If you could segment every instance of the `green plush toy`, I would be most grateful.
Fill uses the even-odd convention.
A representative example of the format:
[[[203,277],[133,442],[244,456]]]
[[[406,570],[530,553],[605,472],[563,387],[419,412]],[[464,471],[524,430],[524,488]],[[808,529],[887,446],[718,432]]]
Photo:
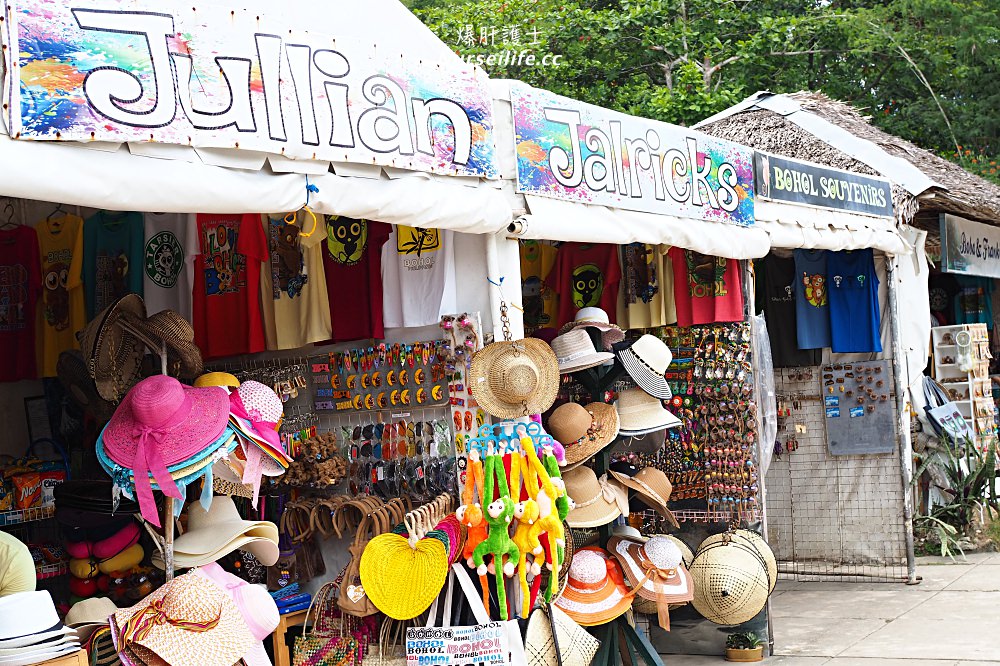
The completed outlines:
[[[559,519],[564,522],[572,508],[572,501],[566,492],[565,485],[561,477],[561,472],[559,468],[557,459],[550,449],[545,449],[546,453],[544,463],[546,470],[553,484],[561,494],[556,501],[556,508]],[[565,564],[565,550],[564,546],[557,546],[558,554],[558,560],[560,564]]]
[[[497,578],[497,590],[501,619],[508,620],[506,597],[503,576],[513,577],[520,554],[519,549],[509,535],[509,527],[514,515],[515,506],[510,494],[502,459],[491,447],[486,456],[485,487],[484,497],[492,497],[494,480],[498,483],[498,498],[487,506],[483,515],[489,526],[487,538],[474,549],[473,560],[481,577],[489,571],[484,561],[485,555],[492,555]],[[507,561],[502,560],[507,555]]]

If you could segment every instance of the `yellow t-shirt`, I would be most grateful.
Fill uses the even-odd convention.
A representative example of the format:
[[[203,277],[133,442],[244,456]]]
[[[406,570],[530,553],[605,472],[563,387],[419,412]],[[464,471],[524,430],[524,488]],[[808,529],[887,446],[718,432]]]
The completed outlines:
[[[54,377],[60,352],[79,347],[75,335],[86,323],[84,292],[81,276],[83,257],[83,220],[74,214],[42,220],[35,226],[41,255],[42,297],[39,326],[38,361],[42,376]]]
[[[523,240],[520,244],[520,259],[522,282],[522,294],[525,325],[530,329],[555,326],[558,304],[555,294],[546,281],[555,264],[558,250],[554,246],[534,240]]]
[[[269,246],[269,261],[264,262],[261,284],[265,337],[268,349],[280,350],[293,349],[332,339],[331,314],[322,256],[322,242],[326,240],[326,228],[323,216],[317,216],[316,229],[306,238],[300,233],[312,231],[313,217],[307,214],[299,214],[295,223],[300,232],[297,236],[283,232],[283,225],[274,223],[265,215],[262,220]]]
[[[656,246],[646,245],[647,259],[651,271],[656,271],[657,290],[647,303],[640,299],[628,305],[624,296],[625,279],[621,281],[622,285],[618,301],[617,321],[622,328],[633,329],[658,327],[675,324],[677,320],[672,261],[668,255],[670,247],[665,245]]]
[[[8,533],[0,531],[0,597],[23,592],[30,592],[36,590],[36,573],[33,560],[27,546]]]

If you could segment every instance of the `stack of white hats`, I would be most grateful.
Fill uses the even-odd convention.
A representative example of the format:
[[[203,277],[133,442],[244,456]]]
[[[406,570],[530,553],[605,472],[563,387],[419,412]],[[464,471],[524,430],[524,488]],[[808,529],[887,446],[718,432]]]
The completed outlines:
[[[42,662],[79,650],[80,645],[74,630],[63,625],[60,621],[49,591],[31,591],[0,597],[0,666],[20,666]]]

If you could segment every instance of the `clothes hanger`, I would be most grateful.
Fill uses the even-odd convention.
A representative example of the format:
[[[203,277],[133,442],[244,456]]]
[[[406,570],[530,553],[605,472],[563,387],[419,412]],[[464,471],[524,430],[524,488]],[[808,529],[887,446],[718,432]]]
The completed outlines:
[[[14,221],[15,209],[12,201],[8,198],[5,203],[3,211],[5,218],[4,224],[0,225],[0,230],[5,230],[17,228],[20,224]]]

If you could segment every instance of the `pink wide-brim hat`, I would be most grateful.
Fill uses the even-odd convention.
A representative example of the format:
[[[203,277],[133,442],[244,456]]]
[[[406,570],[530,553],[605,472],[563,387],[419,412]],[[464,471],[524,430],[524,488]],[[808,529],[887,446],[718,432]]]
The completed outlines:
[[[130,390],[116,410],[102,436],[106,453],[112,461],[133,471],[136,493],[144,517],[157,526],[159,522],[149,479],[151,473],[159,488],[167,495],[179,499],[181,495],[167,468],[192,458],[219,439],[229,420],[229,397],[224,389],[217,387],[195,388],[186,386],[170,376],[154,376],[143,380]]]

